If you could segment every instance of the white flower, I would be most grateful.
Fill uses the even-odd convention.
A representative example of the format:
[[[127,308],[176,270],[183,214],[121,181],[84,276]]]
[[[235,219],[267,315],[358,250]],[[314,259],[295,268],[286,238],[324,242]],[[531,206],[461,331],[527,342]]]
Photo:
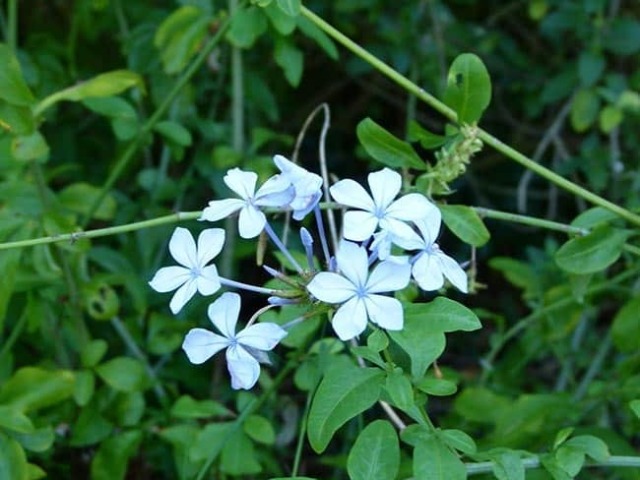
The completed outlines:
[[[420,235],[414,232],[411,238],[398,239],[398,244],[407,250],[422,250],[415,257],[413,261],[412,274],[421,289],[428,291],[438,290],[443,287],[445,277],[457,288],[464,293],[468,293],[468,282],[466,274],[457,262],[442,251],[436,242],[441,226],[441,211],[434,205],[429,202],[429,208],[423,218],[413,221],[420,231]]]
[[[177,289],[170,302],[170,308],[174,315],[178,313],[197,291],[204,295],[210,295],[216,292],[221,286],[215,265],[206,265],[221,251],[225,238],[225,230],[217,228],[204,230],[199,234],[197,246],[190,232],[186,228],[176,227],[169,243],[169,249],[172,256],[181,266],[164,267],[158,270],[149,284],[157,292],[169,292]]]
[[[239,222],[239,233],[242,238],[253,238],[259,235],[265,227],[266,217],[259,207],[281,207],[289,204],[295,195],[294,189],[286,178],[280,175],[272,176],[255,192],[258,175],[254,172],[241,171],[238,167],[228,171],[223,180],[228,187],[241,197],[240,199],[228,199],[211,201],[203,211],[200,220],[215,221],[227,217],[240,209]]]
[[[397,299],[378,294],[402,289],[408,284],[410,277],[411,265],[390,261],[383,261],[376,266],[370,276],[366,249],[351,242],[342,241],[336,256],[337,267],[341,274],[326,272],[318,273],[307,286],[308,291],[318,300],[333,304],[341,304],[333,316],[332,323],[334,329],[340,340],[349,340],[363,332],[367,324],[367,319],[388,330],[400,330],[403,326],[403,312],[402,305]]]
[[[331,196],[339,203],[359,210],[346,212],[343,223],[344,237],[354,241],[364,241],[371,237],[378,227],[391,233],[395,236],[402,237],[411,235],[412,229],[405,222],[416,219],[423,215],[428,201],[423,195],[415,193],[406,195],[394,201],[401,188],[401,175],[385,167],[383,170],[369,174],[368,179],[371,195],[358,183],[349,179],[339,181],[330,188]]]
[[[293,186],[295,190],[295,196],[289,206],[294,212],[292,217],[296,220],[302,220],[315,206],[318,202],[322,194],[321,189],[323,181],[320,176],[305,169],[297,165],[280,155],[275,155],[273,161],[282,173],[282,176],[286,178]]]
[[[240,295],[227,291],[208,307],[208,317],[216,328],[222,335],[200,328],[191,329],[186,336],[182,346],[190,362],[200,365],[221,350],[226,348],[227,367],[231,376],[233,389],[251,389],[257,381],[260,373],[259,362],[266,363],[268,359],[265,352],[273,349],[281,339],[287,335],[286,331],[274,323],[260,323],[249,326],[239,332],[235,333],[240,307]]]

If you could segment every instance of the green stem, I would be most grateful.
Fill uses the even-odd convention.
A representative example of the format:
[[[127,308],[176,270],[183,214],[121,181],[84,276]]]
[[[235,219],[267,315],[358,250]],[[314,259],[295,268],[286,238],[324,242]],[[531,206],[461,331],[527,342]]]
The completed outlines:
[[[301,421],[300,429],[295,451],[294,462],[291,473],[291,477],[297,477],[302,453],[303,446],[305,442],[307,421],[308,414],[310,409],[311,401],[313,397],[313,392],[310,391],[307,396],[305,407]]]
[[[301,14],[339,43],[402,87],[402,88],[411,93],[453,122],[457,122],[457,116],[456,112],[407,78],[357,44],[307,8],[302,5]],[[635,225],[640,226],[640,216],[581,187],[539,164],[498,139],[482,129],[478,129],[478,137],[485,143],[501,153],[560,187],[594,204],[602,207],[618,215]]]
[[[7,36],[6,40],[9,48],[15,55],[17,46],[17,39],[18,29],[17,25],[18,11],[18,0],[8,0],[7,7]]]
[[[209,40],[179,79],[178,79],[173,88],[165,98],[161,104],[141,128],[136,138],[129,144],[115,164],[108,177],[101,189],[100,193],[89,209],[88,213],[81,224],[84,229],[102,203],[108,193],[133,158],[140,145],[147,139],[148,135],[164,114],[181,91],[196,73],[216,46],[220,43],[230,24],[233,15],[229,15],[220,25],[215,35]]]
[[[573,396],[573,401],[578,401],[582,399],[587,392],[588,388],[601,370],[607,356],[610,352],[612,348],[612,340],[611,336],[608,332],[607,334],[602,342],[593,358],[589,367],[582,380],[578,386]]]
[[[569,296],[548,305],[520,320],[513,326],[497,341],[493,345],[489,353],[482,362],[484,370],[479,383],[483,384],[486,382],[491,371],[496,358],[506,344],[513,338],[533,323],[551,312],[564,308],[578,301],[572,297]],[[612,288],[615,284],[620,283],[630,278],[634,278],[640,271],[639,267],[626,271],[615,277],[588,289],[585,293],[585,297],[597,294]]]
[[[592,462],[585,465],[585,468],[610,468],[615,467],[638,468],[640,467],[640,457],[626,456],[610,456],[607,460],[596,462]],[[467,475],[475,475],[493,472],[494,462],[483,462],[479,463],[472,463],[466,464]],[[527,469],[536,469],[542,466],[539,458],[526,458],[521,460],[524,468]]]
[[[9,336],[3,344],[0,350],[0,365],[4,365],[4,360],[11,350],[13,346],[18,339],[23,330],[27,323],[29,317],[27,314],[27,308],[25,310],[11,330],[11,332]]]
[[[70,233],[12,242],[0,243],[0,250],[15,248],[23,248],[32,246],[66,241],[72,243],[82,239],[106,236],[127,232],[168,224],[189,220],[194,220],[200,217],[202,211],[194,212],[180,212],[153,219],[141,221],[119,226]]]
[[[522,224],[575,235],[585,235],[589,233],[588,229],[576,227],[570,225],[529,216],[500,211],[481,207],[470,207],[474,210],[482,217]]]
[[[259,409],[262,405],[289,375],[292,370],[298,366],[299,359],[297,356],[290,359],[274,380],[268,389],[257,399],[253,399],[244,409],[230,427],[225,431],[227,438],[233,435],[242,425],[248,416],[252,414]],[[216,442],[215,446],[211,450],[205,463],[198,473],[197,480],[203,480],[223,447],[224,442]]]

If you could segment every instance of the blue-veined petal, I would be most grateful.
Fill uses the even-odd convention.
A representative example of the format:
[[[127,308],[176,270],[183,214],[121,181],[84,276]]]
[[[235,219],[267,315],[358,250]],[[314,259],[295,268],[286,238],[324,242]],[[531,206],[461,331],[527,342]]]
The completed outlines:
[[[218,274],[217,269],[215,265],[210,265],[205,267],[200,270],[200,275],[196,277],[197,289],[199,293],[206,296],[211,295],[220,289],[221,285]]]
[[[369,277],[366,286],[367,293],[377,293],[395,291],[406,287],[409,283],[411,272],[411,268],[410,264],[389,260],[385,260],[376,266]]]
[[[196,267],[198,265],[197,260],[196,244],[191,233],[185,228],[177,227],[174,231],[169,242],[169,250],[173,258],[180,264],[188,268]]]
[[[152,288],[157,291],[163,293],[175,290],[186,282],[191,278],[191,273],[189,269],[179,266],[169,266],[160,268],[149,283]]]
[[[198,238],[197,257],[198,266],[203,267],[220,253],[225,241],[225,230],[218,228],[213,228],[211,229],[206,229],[201,232]]]
[[[341,241],[336,256],[336,260],[339,271],[357,288],[363,288],[367,281],[369,267],[366,249],[348,241]]]
[[[319,272],[307,286],[307,290],[316,298],[321,301],[327,303],[336,304],[344,302],[355,295],[355,286],[347,279],[341,275],[335,273],[325,272]]]
[[[403,327],[403,311],[402,304],[395,298],[379,295],[372,294],[365,297],[364,301],[369,320],[383,328],[389,330],[401,330]]]
[[[350,179],[346,179],[338,182],[330,187],[330,192],[333,199],[337,202],[343,205],[373,212],[375,209],[374,201],[364,188],[358,183]]]
[[[242,208],[239,215],[238,228],[240,236],[246,239],[254,238],[262,232],[266,223],[266,218],[263,212],[262,212],[254,206],[249,204]]]
[[[215,354],[229,345],[229,340],[221,336],[207,330],[200,328],[194,328],[189,331],[183,342],[182,347],[191,363],[198,364],[203,363]]]
[[[229,170],[223,179],[226,185],[233,191],[243,199],[246,200],[253,199],[258,176],[255,172],[245,171],[238,168],[233,169]]]
[[[191,278],[179,288],[177,290],[174,294],[170,302],[170,309],[173,314],[177,314],[184,306],[195,294],[197,290],[197,283],[195,278]]]
[[[440,263],[442,272],[449,282],[464,293],[468,293],[468,280],[465,272],[456,261],[442,252],[438,252],[436,255]]]
[[[226,337],[230,339],[235,337],[235,331],[238,318],[240,311],[240,306],[241,302],[240,297],[237,293],[229,292],[225,292],[215,301],[209,305],[207,312],[209,318],[215,327]]]
[[[435,243],[439,235],[442,221],[441,220],[441,213],[439,209],[436,207],[428,209],[424,216],[414,222],[420,231],[427,245]]]
[[[229,372],[232,380],[231,385],[233,389],[243,389],[247,390],[252,388],[258,380],[260,372],[260,367],[258,361],[239,345],[236,344],[229,347],[226,352],[227,366]]]
[[[423,195],[418,193],[412,193],[405,195],[395,201],[388,207],[386,212],[388,216],[406,221],[419,219],[427,215],[435,209],[439,214],[439,210]]]
[[[361,298],[354,297],[342,305],[335,313],[332,319],[332,325],[334,330],[340,339],[344,341],[349,340],[359,335],[365,330],[367,323],[367,315],[364,303]]]
[[[212,221],[216,221],[231,215],[242,208],[246,205],[246,201],[238,199],[225,199],[223,200],[218,200],[210,201],[207,207],[203,210],[199,220]]]
[[[272,350],[288,333],[281,327],[274,323],[258,323],[247,327],[238,333],[236,337],[239,343],[260,350],[265,351]]]
[[[373,199],[376,206],[380,209],[385,210],[399,193],[401,188],[401,175],[394,171],[387,168],[385,168],[379,171],[368,174],[368,181]]]
[[[378,219],[371,213],[367,211],[352,210],[346,212],[343,218],[343,236],[349,240],[358,241],[362,241],[366,240],[372,236],[378,224]]]
[[[432,291],[440,289],[444,284],[444,278],[441,268],[441,264],[438,260],[437,256],[426,252],[422,252],[414,263],[412,270],[412,274],[418,285],[422,289],[426,291]]]

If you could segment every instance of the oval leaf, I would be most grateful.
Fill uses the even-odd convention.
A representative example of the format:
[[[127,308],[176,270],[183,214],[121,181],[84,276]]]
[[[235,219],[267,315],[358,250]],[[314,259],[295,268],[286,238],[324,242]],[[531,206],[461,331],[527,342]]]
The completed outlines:
[[[433,435],[426,439],[421,439],[415,446],[413,457],[413,471],[415,478],[422,480],[465,480],[467,475],[465,466],[457,455],[440,440]]]
[[[466,53],[458,56],[453,62],[449,70],[444,98],[444,102],[458,114],[458,122],[470,124],[478,121],[490,102],[492,93],[491,80],[488,72],[482,60],[474,54]]]
[[[640,350],[640,320],[638,316],[638,312],[640,308],[640,297],[635,297],[623,306],[614,318],[611,331],[613,341],[617,349],[621,352],[636,352]]]
[[[624,243],[629,236],[628,232],[607,226],[603,226],[595,229],[587,235],[570,240],[566,243],[556,252],[555,257],[556,262],[560,268],[568,272],[578,274],[585,274],[594,273],[603,270],[615,262],[620,256]]]
[[[69,398],[73,394],[75,378],[73,372],[64,370],[50,371],[35,367],[24,367],[19,370],[8,380],[4,384],[0,390],[0,404],[8,404],[24,412],[50,406]]]
[[[381,387],[384,377],[384,373],[378,369],[370,368],[359,368],[344,358],[331,366],[322,380],[316,392],[310,409],[308,421],[308,435],[311,446],[318,453],[324,451],[335,432],[346,422],[367,409],[378,400]]]
[[[9,47],[0,43],[0,65],[3,65],[0,69],[0,98],[12,105],[27,106],[31,105],[34,101],[34,97],[23,78],[19,63]]]
[[[301,8],[301,0],[277,0],[277,5],[282,11],[288,15],[292,16],[296,16],[300,14]]]
[[[443,218],[444,223],[459,239],[468,244],[476,247],[480,247],[488,242],[490,238],[490,234],[477,212],[470,207],[459,205],[439,205]]]
[[[368,117],[359,123],[357,129],[357,135],[359,140],[369,155],[379,162],[387,166],[394,168],[413,168],[421,170],[425,170],[425,164],[411,146],[410,144],[399,139]]]
[[[147,377],[144,367],[141,362],[135,359],[127,357],[118,357],[104,363],[96,368],[96,373],[109,385],[116,390],[130,392],[141,390],[146,386]]]
[[[400,453],[398,439],[395,431],[388,421],[376,420],[370,424],[361,432],[349,454],[347,464],[348,473],[351,480],[386,480],[396,478],[400,461]]]

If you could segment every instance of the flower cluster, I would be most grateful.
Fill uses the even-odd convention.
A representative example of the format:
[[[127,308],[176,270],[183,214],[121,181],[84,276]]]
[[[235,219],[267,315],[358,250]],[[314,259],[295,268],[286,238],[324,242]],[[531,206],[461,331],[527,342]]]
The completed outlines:
[[[403,289],[413,280],[422,290],[431,291],[443,288],[446,279],[461,291],[467,293],[467,277],[460,265],[441,250],[437,243],[442,221],[439,209],[421,193],[411,193],[401,196],[402,176],[387,168],[368,174],[369,191],[353,180],[340,180],[329,188],[331,199],[345,209],[342,225],[342,237],[333,255],[329,255],[320,205],[323,182],[321,178],[277,154],[273,161],[280,171],[257,188],[258,177],[256,173],[233,168],[224,176],[224,183],[239,197],[212,201],[203,211],[200,220],[214,222],[238,213],[238,230],[241,238],[252,239],[264,232],[284,255],[298,275],[294,280],[284,272],[265,266],[267,272],[286,281],[292,290],[275,290],[223,278],[211,262],[223,248],[226,232],[219,228],[204,229],[196,242],[187,229],[177,227],[170,240],[168,249],[178,265],[160,268],[149,284],[157,292],[175,291],[170,303],[170,310],[176,315],[197,292],[204,296],[212,295],[222,287],[243,289],[268,295],[270,304],[284,307],[291,303],[307,303],[312,310],[318,304],[326,305],[321,311],[330,311],[332,328],[341,340],[351,340],[364,332],[369,322],[387,330],[402,330],[404,322],[403,305],[392,294]],[[226,360],[234,389],[251,389],[259,379],[260,363],[270,363],[267,354],[286,336],[288,327],[265,322],[249,325],[235,333],[241,306],[240,295],[226,291],[208,307],[208,317],[220,334],[200,328],[189,330],[182,347],[191,363],[199,364],[226,348]],[[302,226],[300,233],[307,259],[307,266],[303,268],[280,239],[268,221],[267,214],[273,211],[289,211],[294,219],[300,221],[313,211],[325,255],[325,268],[318,272],[315,266],[312,235]]]

